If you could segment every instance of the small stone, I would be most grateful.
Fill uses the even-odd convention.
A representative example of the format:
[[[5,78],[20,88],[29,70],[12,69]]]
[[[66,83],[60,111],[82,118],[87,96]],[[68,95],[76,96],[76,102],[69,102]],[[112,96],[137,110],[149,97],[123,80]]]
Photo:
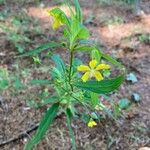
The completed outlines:
[[[150,148],[148,147],[142,147],[137,150],[150,150]]]
[[[139,94],[137,93],[133,93],[131,97],[134,102],[140,102],[141,100],[141,98]]]
[[[132,81],[130,82],[134,83],[138,82],[137,77],[136,78],[135,74],[131,73],[129,75],[128,73],[126,80],[128,81]]]

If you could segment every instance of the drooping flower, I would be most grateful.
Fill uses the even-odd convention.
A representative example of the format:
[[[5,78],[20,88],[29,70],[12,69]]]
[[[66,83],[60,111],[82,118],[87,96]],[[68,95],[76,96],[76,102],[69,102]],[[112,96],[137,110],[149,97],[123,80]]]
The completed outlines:
[[[88,123],[88,127],[92,127],[91,128],[97,125],[97,123],[93,120],[91,119]]]
[[[53,10],[52,10],[48,12],[51,17],[52,15],[53,19],[52,25],[53,29],[58,29],[62,24],[63,26],[63,24],[60,17],[61,17],[60,14],[53,12]]]
[[[78,66],[77,70],[80,71],[85,72],[82,77],[83,78],[81,78],[83,82],[85,82],[93,77],[98,81],[100,81],[104,79],[104,78],[100,72],[102,70],[106,69],[110,69],[110,66],[106,64],[98,64],[98,62],[94,59],[95,60],[91,60],[89,63],[89,66],[83,65]]]

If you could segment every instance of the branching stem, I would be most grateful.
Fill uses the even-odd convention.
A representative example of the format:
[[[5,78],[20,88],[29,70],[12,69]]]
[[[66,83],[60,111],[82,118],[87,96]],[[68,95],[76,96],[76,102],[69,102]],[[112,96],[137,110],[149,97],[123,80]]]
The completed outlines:
[[[70,62],[69,75],[69,83],[71,87],[72,92],[73,91],[73,87],[71,83],[72,72],[73,60],[73,54],[74,54],[72,50],[70,53]]]

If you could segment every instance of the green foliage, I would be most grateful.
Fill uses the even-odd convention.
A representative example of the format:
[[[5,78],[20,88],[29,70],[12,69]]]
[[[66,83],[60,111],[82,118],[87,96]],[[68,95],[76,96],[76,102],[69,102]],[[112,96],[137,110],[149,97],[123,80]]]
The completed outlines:
[[[95,49],[91,51],[91,58],[97,60],[97,62],[100,62],[101,56],[98,49]]]
[[[30,39],[23,34],[16,33],[18,32],[16,31],[15,31],[9,27],[4,26],[4,24],[0,24],[0,28],[5,32],[8,40],[12,42],[18,51],[19,53],[23,53],[25,50],[25,46],[24,48],[23,43],[30,43]],[[18,20],[14,20],[13,23],[13,25],[17,26],[15,27],[20,26],[20,22]]]
[[[0,0],[0,5],[1,5],[5,4],[5,0]]]
[[[91,104],[94,109],[99,103],[99,98],[97,93],[90,92],[92,93],[90,93],[91,95]]]
[[[30,57],[34,59],[35,66],[39,68],[44,65],[42,62],[43,61],[42,57],[39,57],[40,53],[47,51],[47,58],[52,60],[52,65],[48,66],[45,72],[47,72],[50,74],[50,78],[42,79],[33,79],[24,85],[21,80],[16,74],[12,79],[15,89],[29,88],[31,86],[42,86],[42,90],[36,94],[38,101],[34,101],[35,98],[29,95],[28,102],[29,106],[36,108],[38,108],[48,104],[48,106],[51,105],[51,106],[46,112],[44,116],[41,120],[39,127],[33,138],[29,141],[25,147],[25,150],[30,150],[41,140],[56,116],[59,111],[64,112],[66,116],[67,120],[67,124],[69,132],[71,138],[72,148],[75,150],[76,148],[75,139],[72,126],[71,125],[74,117],[81,113],[81,118],[87,125],[91,121],[96,125],[94,121],[98,121],[103,117],[97,112],[102,111],[110,117],[119,116],[120,110],[122,104],[112,105],[117,107],[112,108],[108,108],[100,99],[102,94],[108,94],[113,92],[118,89],[123,82],[126,75],[126,71],[123,65],[115,59],[110,56],[106,54],[93,42],[89,40],[90,35],[89,31],[82,22],[83,18],[81,8],[78,0],[74,0],[75,8],[74,12],[71,7],[70,1],[66,2],[69,8],[71,13],[71,17],[68,17],[60,8],[55,8],[49,11],[49,15],[53,17],[53,21],[52,25],[53,29],[57,29],[62,25],[63,35],[62,41],[56,42],[49,42],[32,49],[28,51],[20,51],[23,52],[18,58]],[[83,65],[81,60],[77,57],[76,53],[80,53],[85,52],[90,56],[91,60],[87,66]],[[69,58],[65,58],[65,60],[54,51],[55,48],[59,49],[59,46],[67,51]],[[83,106],[84,114],[77,110],[76,105],[80,105]],[[21,23],[17,20],[13,20],[12,24],[19,27]],[[118,74],[111,72],[113,65]],[[79,71],[83,71],[82,78]],[[104,62],[108,62],[110,64],[104,64]],[[28,75],[25,71],[23,74]],[[114,111],[114,114],[111,112]]]
[[[74,84],[76,86],[82,89],[90,91],[95,93],[102,94],[106,94],[115,90],[121,85],[124,80],[124,75],[120,76],[119,76],[113,79],[108,80],[104,80],[97,82],[99,81],[89,81],[85,83],[81,82],[78,82]]]
[[[60,73],[62,79],[63,75],[65,75],[66,71],[65,69],[66,67],[62,59],[57,55],[53,55],[52,58],[53,62],[54,60],[55,66],[58,70]]]
[[[41,53],[41,52],[49,49],[50,48],[52,48],[57,47],[63,45],[60,43],[54,42],[51,42],[44,44],[38,47],[33,49],[28,52],[25,53],[21,55],[19,55],[23,57],[27,56],[31,56]]]
[[[139,36],[139,38],[140,42],[148,44],[150,43],[150,34],[143,34]]]
[[[28,142],[29,143],[25,146],[24,150],[31,150],[34,145],[36,144],[42,139],[49,127],[51,125],[57,114],[59,106],[59,103],[56,103],[52,105],[47,111],[41,121],[39,125],[38,131],[37,129],[35,136]]]
[[[9,84],[8,72],[6,68],[0,68],[0,91],[4,90],[8,88]]]
[[[19,54],[24,53],[25,53],[26,49],[28,49],[28,45],[32,43],[32,44],[34,43],[33,38],[31,41],[30,37],[36,36],[42,34],[43,30],[44,29],[40,28],[38,20],[33,18],[28,15],[25,9],[21,9],[15,14],[12,15],[12,14],[7,6],[9,4],[7,4],[8,2],[6,0],[5,7],[7,9],[3,9],[0,14],[0,28],[5,34],[6,40],[10,42],[13,46],[14,50],[15,48]],[[15,1],[14,3],[16,3]]]
[[[102,23],[103,21],[103,24],[108,26],[111,25],[119,25],[124,23],[124,19],[118,16],[112,16],[110,17],[104,17]]]

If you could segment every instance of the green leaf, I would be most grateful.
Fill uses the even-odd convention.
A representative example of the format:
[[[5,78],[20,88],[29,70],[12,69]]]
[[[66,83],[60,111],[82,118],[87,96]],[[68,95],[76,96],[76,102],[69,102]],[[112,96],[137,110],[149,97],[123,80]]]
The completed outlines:
[[[91,114],[91,118],[98,120],[99,118],[97,113],[96,112],[92,112]]]
[[[42,104],[45,105],[51,103],[55,103],[59,102],[59,101],[58,97],[54,96],[53,97],[45,98],[42,100]]]
[[[40,63],[41,65],[41,60],[37,55],[36,57],[32,57],[35,64],[39,65]]]
[[[55,20],[64,24],[68,26],[69,28],[70,24],[70,21],[64,12],[59,8],[55,8],[49,11],[50,15],[52,14],[52,15],[55,19]]]
[[[25,50],[24,46],[20,44],[18,44],[16,43],[15,45],[19,53],[23,53]]]
[[[102,75],[103,73],[103,76],[108,78],[111,74],[110,70],[103,70]]]
[[[5,68],[0,68],[0,90],[4,90],[4,89],[8,88],[9,84],[8,75],[8,70]]]
[[[121,85],[124,80],[125,76],[124,78],[124,75],[119,75],[121,76],[118,76],[115,78],[107,80],[97,81],[91,81],[85,82],[79,81],[81,82],[74,83],[75,86],[84,90],[90,91],[96,93],[101,94],[105,94],[111,92],[115,90]]]
[[[27,84],[34,85],[38,85],[36,84],[44,85],[51,84],[51,81],[49,80],[32,80]]]
[[[82,21],[82,14],[80,5],[78,0],[73,0],[75,1],[75,5],[76,15],[77,20],[80,22]]]
[[[80,45],[76,47],[75,46],[74,50],[79,51],[85,51],[89,52],[94,48],[88,45]]]
[[[57,104],[53,104],[48,110],[45,114],[40,123],[35,135],[33,137],[26,145],[24,149],[25,150],[30,150],[32,149],[34,145],[38,144],[38,142],[42,139],[49,127],[52,123],[57,114],[59,106],[59,103],[55,103]]]
[[[82,118],[81,118],[84,123],[87,124],[90,120],[90,116],[88,114],[84,113],[82,113]]]
[[[122,109],[126,109],[129,105],[130,102],[129,101],[127,98],[123,98],[125,99],[121,99],[119,102],[119,107]]]
[[[90,35],[89,31],[86,27],[82,26],[80,31],[79,32],[77,36],[79,39],[87,39]]]
[[[118,104],[116,106],[116,103],[113,107],[113,113],[115,117],[119,117],[121,114],[121,109]]]
[[[74,58],[73,63],[73,72],[75,73],[77,69],[78,66],[82,64],[82,61],[80,59],[76,58]]]
[[[100,62],[101,57],[98,49],[95,49],[91,51],[91,56],[92,60],[95,59],[96,59],[97,62]]]
[[[99,52],[102,58],[103,57],[104,58],[114,65],[120,68],[124,68],[124,66],[119,62],[115,59],[106,54],[105,54],[100,51]]]
[[[8,81],[4,79],[0,79],[0,90],[3,90],[7,88],[9,84],[8,85]]]
[[[25,87],[23,83],[21,82],[20,78],[16,76],[15,78],[14,76],[14,86],[16,89],[20,89]]]
[[[54,62],[56,66],[56,67],[61,74],[61,75],[65,76],[64,75],[66,71],[65,69],[66,67],[63,60],[61,59],[59,55],[54,55],[53,54],[52,59]]]
[[[89,36],[90,35],[88,29],[84,26],[75,18],[73,18],[71,24],[71,31],[72,35],[70,37],[70,41],[72,44],[75,43],[76,40],[83,39],[87,39]]]
[[[79,51],[85,51],[90,52],[94,49],[96,48],[93,46],[94,43],[86,39],[83,39],[78,42],[78,43],[74,48],[74,50]]]
[[[48,49],[51,48],[62,46],[62,43],[53,42],[49,42],[49,43],[44,44],[38,47],[33,49],[28,52],[25,53],[19,56],[19,57],[23,57],[32,56],[42,52],[43,51]]]
[[[98,95],[99,94],[91,92],[90,95],[91,93],[91,103],[94,109],[99,103],[99,100]]]

